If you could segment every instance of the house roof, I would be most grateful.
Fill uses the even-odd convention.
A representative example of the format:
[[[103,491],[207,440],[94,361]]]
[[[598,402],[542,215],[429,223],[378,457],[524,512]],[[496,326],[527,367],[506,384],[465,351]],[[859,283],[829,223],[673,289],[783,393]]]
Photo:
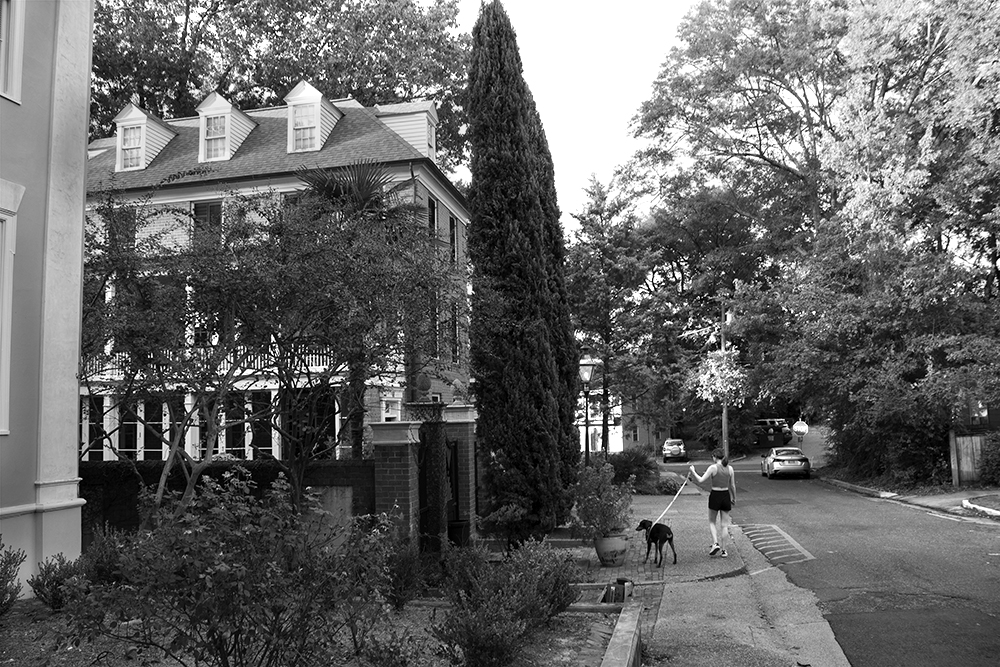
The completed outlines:
[[[464,203],[465,199],[435,164],[378,119],[373,109],[338,102],[337,107],[344,113],[319,151],[296,153],[287,153],[287,106],[245,111],[257,124],[230,160],[207,163],[198,163],[199,117],[159,121],[177,133],[144,170],[115,172],[115,150],[105,150],[92,156],[88,162],[87,193],[110,189],[126,191],[185,186],[200,183],[261,179],[292,174],[302,168],[337,168],[363,161],[374,161],[388,164],[422,162],[430,166],[446,187]],[[114,148],[115,144],[113,138],[93,141],[89,149]],[[172,178],[177,174],[198,168],[199,173]]]

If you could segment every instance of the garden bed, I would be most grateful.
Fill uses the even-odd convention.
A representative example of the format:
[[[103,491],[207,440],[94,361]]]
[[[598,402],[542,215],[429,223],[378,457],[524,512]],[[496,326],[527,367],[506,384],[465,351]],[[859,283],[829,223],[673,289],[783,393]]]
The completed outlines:
[[[67,647],[60,637],[64,626],[64,615],[52,612],[36,600],[21,600],[0,621],[0,667],[159,667],[176,666],[176,662],[160,660],[156,655],[138,653],[108,639],[86,644],[78,648]],[[559,614],[528,638],[519,657],[512,667],[543,667],[548,666],[599,667],[617,618],[616,614],[568,611]],[[410,637],[417,654],[411,662],[405,663],[408,667],[452,667],[451,652],[429,632],[429,628],[444,611],[441,605],[413,601],[399,613],[392,612],[387,619],[394,634]],[[330,663],[351,667],[369,667],[373,662],[357,659],[347,649],[334,653]],[[350,638],[344,637],[341,645],[350,647]]]

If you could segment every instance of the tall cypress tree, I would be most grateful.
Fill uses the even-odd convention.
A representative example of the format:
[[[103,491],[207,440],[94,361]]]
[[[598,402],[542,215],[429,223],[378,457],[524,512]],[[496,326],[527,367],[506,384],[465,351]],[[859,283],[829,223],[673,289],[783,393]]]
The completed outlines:
[[[479,420],[479,437],[488,455],[485,483],[488,495],[487,514],[501,522],[515,540],[549,531],[566,509],[564,409],[560,402],[566,391],[561,375],[563,340],[553,338],[551,316],[554,302],[550,266],[550,216],[557,211],[551,179],[551,158],[540,153],[545,138],[524,78],[514,30],[500,2],[484,5],[473,31],[473,50],[467,98],[471,152],[469,255],[473,265],[472,315],[470,329],[471,362]]]
[[[547,309],[547,323],[556,361],[558,382],[556,398],[560,415],[559,452],[562,463],[563,484],[567,488],[576,481],[576,469],[580,456],[580,439],[575,418],[578,393],[579,363],[580,356],[573,327],[565,274],[566,249],[557,201],[553,162],[539,114],[533,109],[533,139],[536,164],[536,181],[544,214],[543,229],[543,242],[548,280],[549,303]],[[567,505],[566,514],[571,508]]]

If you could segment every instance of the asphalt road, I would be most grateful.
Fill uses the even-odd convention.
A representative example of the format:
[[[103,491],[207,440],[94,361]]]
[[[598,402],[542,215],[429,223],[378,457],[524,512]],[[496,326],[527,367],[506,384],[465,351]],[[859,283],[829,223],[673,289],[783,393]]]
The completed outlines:
[[[760,476],[759,459],[753,458],[734,463],[739,491],[733,519],[761,552],[786,572],[791,583],[814,592],[839,644],[854,667],[943,667],[954,666],[971,667],[1000,665],[1000,523],[968,519],[934,512],[895,501],[866,497],[828,485],[817,479],[767,479]],[[822,461],[821,443],[808,436],[804,447],[813,459]],[[682,473],[687,465],[670,464],[669,468]]]

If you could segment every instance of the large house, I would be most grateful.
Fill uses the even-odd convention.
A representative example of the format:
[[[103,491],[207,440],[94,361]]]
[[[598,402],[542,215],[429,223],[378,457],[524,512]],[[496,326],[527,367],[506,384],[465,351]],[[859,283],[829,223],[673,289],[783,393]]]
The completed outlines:
[[[20,573],[22,581],[35,572],[38,563],[61,552],[71,559],[80,553],[81,511],[76,443],[81,282],[92,23],[92,2],[77,0],[0,0],[0,534],[6,547],[25,551],[26,557]]]
[[[423,207],[427,229],[458,275],[465,276],[465,232],[469,217],[464,197],[436,163],[436,109],[433,102],[425,101],[365,107],[351,99],[330,100],[304,80],[287,93],[282,106],[250,110],[239,110],[218,93],[209,94],[197,108],[197,116],[163,120],[130,103],[115,117],[116,135],[90,143],[87,192],[93,205],[100,193],[112,188],[128,201],[143,201],[143,206],[183,213],[188,223],[180,235],[194,243],[201,227],[224,225],[229,197],[262,195],[293,198],[303,187],[302,170],[340,170],[364,162],[375,162],[383,166],[413,204]],[[112,460],[119,455],[134,459],[159,460],[169,451],[162,438],[150,437],[149,425],[165,428],[170,415],[161,397],[125,407],[116,404],[113,372],[102,385],[81,388],[80,442],[85,460]],[[438,340],[433,353],[435,372],[422,376],[419,397],[405,380],[381,383],[366,393],[367,421],[391,421],[405,419],[405,404],[418,399],[448,403],[459,400],[468,382],[466,345],[459,312],[439,313]],[[248,420],[236,427],[221,429],[219,450],[249,460],[262,451],[281,457],[283,443],[279,433]],[[278,384],[258,375],[238,400],[245,402],[245,413],[252,413],[254,404],[277,403]],[[185,448],[195,458],[204,450],[204,421],[187,430]]]

